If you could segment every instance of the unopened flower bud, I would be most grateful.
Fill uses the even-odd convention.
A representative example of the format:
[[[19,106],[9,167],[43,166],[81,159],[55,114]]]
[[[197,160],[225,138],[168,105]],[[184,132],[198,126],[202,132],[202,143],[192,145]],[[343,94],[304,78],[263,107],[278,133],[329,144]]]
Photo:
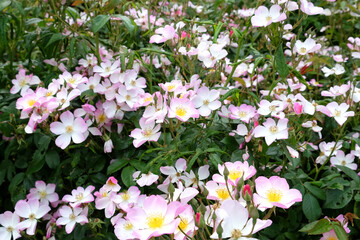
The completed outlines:
[[[216,230],[217,235],[218,233],[218,238],[221,239],[222,237],[223,229],[221,225],[221,223],[220,223]]]
[[[204,215],[206,211],[206,208],[203,203],[201,203],[198,209],[199,212]]]
[[[204,215],[201,215],[199,220],[198,227],[201,228],[205,228],[206,227],[205,220],[203,216]]]
[[[250,217],[254,219],[253,220],[257,221],[255,220],[258,219],[259,217],[258,209],[256,207],[252,206],[251,206],[249,210]]]
[[[228,167],[227,169],[226,164],[223,172],[223,174],[226,182],[228,180],[229,172]]]
[[[252,201],[251,200],[251,190],[250,185],[246,184],[243,189],[243,193],[244,199],[248,202]]]

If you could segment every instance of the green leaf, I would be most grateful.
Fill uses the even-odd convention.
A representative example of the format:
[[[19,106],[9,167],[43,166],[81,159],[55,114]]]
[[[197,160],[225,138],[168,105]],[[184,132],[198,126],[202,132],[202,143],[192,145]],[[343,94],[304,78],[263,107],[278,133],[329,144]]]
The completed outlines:
[[[35,139],[35,143],[39,150],[42,151],[46,150],[48,147],[50,143],[51,139],[50,137],[46,135],[42,135],[37,142]]]
[[[190,171],[188,170],[192,169],[192,167],[197,159],[203,152],[201,149],[197,148],[196,151],[195,155],[193,156],[188,164],[187,170]]]
[[[134,36],[137,28],[137,25],[128,17],[123,15],[117,14],[113,15],[114,17],[119,18],[121,19],[125,26],[128,30],[131,36]]]
[[[343,191],[336,189],[330,189],[326,191],[326,200],[324,206],[324,208],[335,209],[339,209],[344,207],[352,200],[353,196],[353,191],[351,188],[347,187]]]
[[[49,41],[45,47],[46,48],[50,46],[51,44],[61,40],[65,38],[67,36],[65,36],[61,33],[56,33],[52,35]]]
[[[299,230],[299,232],[309,232],[312,228],[313,230],[314,226],[320,221],[316,221],[312,222],[306,225]]]
[[[29,164],[29,166],[27,170],[27,174],[31,174],[40,171],[43,166],[45,162],[44,158],[44,154],[41,153],[40,149],[38,149],[34,152],[32,161]]]
[[[113,173],[118,171],[124,167],[128,164],[128,161],[127,160],[122,158],[123,159],[117,159],[108,166],[107,171],[107,175],[109,175]]]
[[[96,33],[97,32],[110,20],[110,16],[108,15],[99,15],[95,17],[92,22],[91,27],[92,32]]]
[[[122,170],[121,175],[122,182],[124,183],[126,187],[129,187],[135,185],[135,183],[133,179],[133,173],[136,171],[134,167],[130,166],[128,166]]]
[[[288,69],[285,57],[283,50],[282,45],[280,45],[277,50],[275,58],[276,71],[277,70],[279,74],[283,79],[287,77],[289,73],[289,69]]]
[[[329,232],[332,228],[332,226],[329,220],[327,219],[322,219],[318,221],[313,228],[309,231],[308,232],[309,235],[316,235],[321,234],[327,232]]]
[[[25,175],[26,174],[22,172],[17,174],[11,179],[11,182],[9,186],[9,191],[12,195],[14,194],[17,187],[24,179]]]
[[[45,156],[45,160],[47,164],[50,167],[48,168],[55,169],[60,163],[60,159],[59,154],[54,150],[50,150],[52,151],[47,152]]]
[[[311,193],[319,199],[324,200],[326,199],[326,195],[324,190],[317,187],[313,185],[309,182],[305,182],[304,186],[311,192],[309,193]]]
[[[317,199],[311,194],[310,193],[306,193],[303,199],[302,206],[302,208],[303,212],[307,219],[308,219],[311,221],[313,221],[317,219],[321,216],[321,208],[319,204]]]
[[[0,11],[1,11],[7,7],[11,4],[11,1],[9,0],[2,0],[0,3]]]
[[[32,18],[30,19],[25,22],[26,27],[27,26],[32,24],[36,24],[43,21],[43,19],[37,18]]]
[[[217,26],[216,24],[215,26],[215,30],[214,34],[213,43],[216,43],[218,36],[224,23],[220,21]]]
[[[345,231],[343,227],[338,224],[340,223],[333,223],[333,228],[339,240],[346,240],[348,239],[348,235]]]
[[[336,167],[343,171],[345,174],[354,180],[359,184],[360,184],[360,176],[358,176],[356,172],[345,166],[340,165],[336,165]]]

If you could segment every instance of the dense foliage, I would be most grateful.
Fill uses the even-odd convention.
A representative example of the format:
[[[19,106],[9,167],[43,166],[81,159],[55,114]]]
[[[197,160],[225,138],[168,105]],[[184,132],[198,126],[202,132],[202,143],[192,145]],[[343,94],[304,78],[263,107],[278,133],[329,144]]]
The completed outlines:
[[[0,239],[64,239],[285,239],[357,239],[360,234],[359,210],[360,194],[360,180],[358,168],[360,155],[360,122],[359,113],[360,91],[360,4],[355,0],[273,0],[249,1],[245,0],[141,1],[113,0],[0,0],[0,150]]]

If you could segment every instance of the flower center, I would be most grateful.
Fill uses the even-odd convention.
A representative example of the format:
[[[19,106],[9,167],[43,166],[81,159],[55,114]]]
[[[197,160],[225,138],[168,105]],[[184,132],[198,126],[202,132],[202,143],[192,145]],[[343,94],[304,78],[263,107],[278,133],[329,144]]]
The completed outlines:
[[[105,72],[110,72],[111,70],[111,68],[110,67],[106,67],[105,70]]]
[[[234,181],[241,177],[243,175],[243,171],[241,170],[231,170],[229,173],[229,178]]]
[[[124,225],[124,229],[127,231],[128,231],[132,230],[133,226],[130,222],[128,222]]]
[[[89,87],[89,89],[94,90],[95,87],[92,83]]]
[[[231,237],[234,239],[238,239],[238,238],[242,237],[242,234],[240,230],[238,229],[234,229],[231,233]]]
[[[152,97],[151,96],[144,99],[145,102],[149,102],[152,101]]]
[[[20,87],[24,87],[27,83],[25,79],[24,79],[20,81],[19,85]]]
[[[203,103],[203,104],[207,106],[209,103],[209,101],[208,100],[204,100]]]
[[[269,108],[271,112],[272,110],[272,112],[276,110],[276,106],[275,105],[271,105]]]
[[[278,202],[282,199],[283,193],[279,190],[271,188],[267,193],[267,197],[270,202]]]
[[[76,217],[73,213],[69,215],[69,219],[72,221],[73,221],[77,218]]]
[[[188,225],[188,220],[185,218],[180,217],[181,220],[179,224],[178,228],[184,231],[187,227]]]
[[[132,80],[131,83],[132,86],[136,86],[136,81],[134,80]]]
[[[66,126],[66,128],[65,128],[67,133],[72,133],[73,131],[73,127],[71,126]]]
[[[130,95],[126,95],[125,99],[126,97],[126,101],[130,101],[131,100],[131,96]]]
[[[124,201],[126,201],[130,199],[130,194],[129,196],[128,192],[123,192],[125,193],[121,196]]]
[[[29,101],[27,102],[30,107],[31,107],[37,102],[33,99],[29,99],[31,100],[27,100]]]
[[[185,108],[181,107],[176,107],[176,115],[181,116],[179,117],[184,117],[185,116],[187,112]]]
[[[83,198],[83,193],[78,193],[80,194],[77,194],[75,198],[79,201],[81,201]]]
[[[107,193],[106,191],[102,193],[103,198],[104,197],[107,197],[108,195],[108,191]]]
[[[278,127],[276,126],[271,126],[270,128],[270,132],[273,134],[277,133],[278,131]]]
[[[73,84],[77,81],[73,78],[70,78],[68,81],[68,83]]]
[[[300,52],[304,54],[306,53],[307,49],[303,47],[301,49],[300,47]]]
[[[266,19],[267,23],[268,22],[272,20],[271,16],[267,16]]]
[[[345,166],[346,165],[346,161],[344,160],[342,160],[341,163],[341,165]]]
[[[152,229],[161,228],[163,226],[165,218],[160,214],[153,214],[148,217],[147,218],[147,225]]]
[[[175,85],[171,84],[173,85],[169,85],[168,88],[168,90],[169,92],[173,90],[174,88],[175,90]]]
[[[240,111],[239,114],[240,118],[245,118],[247,116],[247,112],[243,111]]]
[[[147,129],[142,132],[142,133],[144,137],[150,137],[152,134],[152,130],[151,129]]]
[[[103,113],[99,115],[98,120],[101,124],[102,123],[105,121],[106,117],[104,113]]]
[[[53,92],[52,91],[48,91],[46,94],[47,97],[49,97],[53,95]]]
[[[226,188],[218,188],[216,191],[216,192],[218,196],[221,200],[225,200],[230,197],[229,193]]]
[[[35,214],[33,213],[29,215],[29,219],[32,220],[36,219],[35,218]]]
[[[39,191],[39,194],[42,199],[46,198],[47,194],[46,191]]]
[[[335,110],[335,114],[333,114],[337,117],[340,117],[341,115],[341,111]]]
[[[8,226],[6,229],[7,231],[11,233],[14,229],[12,226]]]

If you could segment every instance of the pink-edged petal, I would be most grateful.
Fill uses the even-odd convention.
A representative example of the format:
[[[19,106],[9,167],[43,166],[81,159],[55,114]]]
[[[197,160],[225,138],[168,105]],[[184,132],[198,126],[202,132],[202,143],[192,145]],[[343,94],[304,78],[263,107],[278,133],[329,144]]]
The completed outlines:
[[[84,136],[85,135],[79,132],[73,132],[71,135],[71,137],[74,143],[78,144],[81,143],[86,140],[86,137]]]
[[[28,218],[31,213],[31,209],[28,203],[24,200],[21,200],[17,202],[15,206],[15,213],[19,216],[24,218]]]
[[[56,139],[55,144],[62,149],[64,149],[70,144],[71,140],[71,135],[67,134],[63,134],[59,136]]]
[[[74,221],[69,222],[67,225],[66,223],[65,229],[68,234],[69,234],[74,230],[76,222]]]
[[[175,166],[177,170],[177,171],[181,171],[181,172],[186,170],[187,166],[187,161],[185,159],[181,158],[177,160]]]
[[[50,124],[50,131],[55,134],[58,135],[62,134],[66,132],[66,128],[64,124],[60,122],[54,122]]]
[[[60,119],[64,124],[65,126],[72,125],[74,121],[74,115],[69,111],[67,111],[65,112],[60,115]]]

